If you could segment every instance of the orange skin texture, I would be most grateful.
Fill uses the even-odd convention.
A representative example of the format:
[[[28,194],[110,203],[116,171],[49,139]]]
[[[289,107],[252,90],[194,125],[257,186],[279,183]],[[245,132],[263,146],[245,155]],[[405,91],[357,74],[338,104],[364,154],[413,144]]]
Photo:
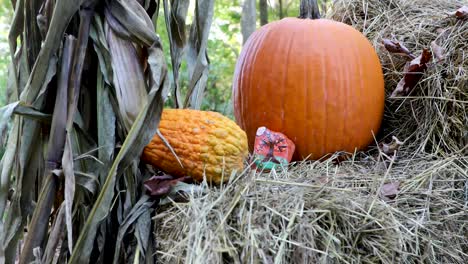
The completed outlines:
[[[286,18],[261,27],[252,34],[246,43],[237,61],[233,84],[233,94],[234,112],[238,125],[247,132],[250,151],[253,146],[257,127],[264,126],[274,131],[283,133],[297,145],[293,160],[301,160],[307,158],[314,160],[337,151],[353,152],[367,147],[373,140],[373,135],[378,133],[383,117],[385,94],[382,68],[375,50],[366,38],[358,31],[346,24],[325,19],[310,19]]]
[[[159,168],[169,174],[177,177],[186,176],[190,176],[198,182],[203,181],[205,173],[207,182],[217,184],[227,181],[234,170],[238,172],[242,171],[244,167],[244,161],[248,154],[248,150],[246,133],[232,120],[216,112],[187,109],[164,109],[162,113],[159,129],[161,133],[170,144],[181,161],[183,168],[172,153],[164,144],[158,135],[155,135],[149,144],[144,148],[142,156],[143,161]]]

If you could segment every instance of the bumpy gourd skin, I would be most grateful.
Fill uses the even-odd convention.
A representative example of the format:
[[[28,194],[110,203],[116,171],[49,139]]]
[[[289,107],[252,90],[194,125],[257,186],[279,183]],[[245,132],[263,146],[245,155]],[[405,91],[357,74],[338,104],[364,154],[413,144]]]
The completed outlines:
[[[248,149],[246,133],[233,121],[226,117],[216,112],[194,110],[190,109],[164,109],[159,126],[159,130],[172,147],[181,161],[183,168],[180,165],[177,160],[171,152],[164,144],[157,134],[155,135],[149,144],[143,149],[142,160],[174,176],[190,176],[197,181],[203,181],[204,172],[208,182],[218,184],[222,181],[227,181],[233,170],[241,171],[244,167],[244,160],[248,154]]]

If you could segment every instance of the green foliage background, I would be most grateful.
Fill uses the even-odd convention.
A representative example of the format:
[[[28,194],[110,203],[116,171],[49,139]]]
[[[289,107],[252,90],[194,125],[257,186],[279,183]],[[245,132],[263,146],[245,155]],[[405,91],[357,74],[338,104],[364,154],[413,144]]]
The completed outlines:
[[[240,25],[242,10],[242,0],[216,0],[214,10],[214,17],[209,38],[208,49],[208,54],[210,61],[210,66],[209,77],[204,99],[202,109],[220,112],[232,118],[231,93],[232,78],[234,71],[237,57],[241,50],[242,46],[242,37],[240,29]],[[7,70],[10,59],[8,44],[8,35],[9,25],[13,11],[9,0],[0,0],[0,106],[6,105],[6,99]],[[158,17],[157,26],[157,32],[161,38],[169,67],[171,70],[171,63],[169,51],[169,42],[164,22],[164,17],[162,7],[161,13]],[[289,0],[282,0],[283,4],[283,16],[298,16],[299,1]],[[269,22],[280,19],[279,15],[278,0],[274,1],[269,1]],[[185,61],[182,64],[180,79],[182,92],[186,91],[188,84],[188,76]],[[257,3],[257,27],[259,27],[259,17],[258,0]],[[192,16],[187,18],[187,29],[192,21]],[[193,11],[194,1],[191,0],[190,7]],[[167,104],[170,105],[173,103],[170,99]],[[167,75],[172,77],[172,74]]]
[[[202,110],[210,110],[220,112],[232,118],[233,119],[231,99],[232,78],[234,73],[236,61],[242,47],[241,25],[240,24],[242,12],[242,0],[216,0],[214,10],[214,18],[211,27],[208,45],[208,54],[210,61],[210,66],[209,77],[202,106]],[[287,16],[294,17],[298,15],[299,9],[299,1],[289,0],[282,0],[283,4],[283,16]],[[169,69],[172,67],[169,52],[169,43],[166,28],[159,26],[157,31],[161,38],[163,43]],[[268,12],[269,22],[279,20],[279,9],[278,0],[274,1],[269,1],[270,4]],[[180,81],[181,87],[183,94],[187,89],[189,80],[186,65],[183,61],[181,68]],[[160,13],[157,23],[159,25],[164,25],[164,16]],[[257,29],[260,25],[259,21],[260,17],[257,0]],[[187,19],[187,24],[192,22],[190,15]],[[169,99],[168,104],[171,105],[174,101]],[[193,1],[191,1],[191,8],[193,8]]]
[[[10,59],[8,43],[8,38],[9,24],[11,20],[12,12],[11,4],[9,0],[0,0],[0,106],[5,105],[6,101],[6,96],[7,74],[7,70]]]

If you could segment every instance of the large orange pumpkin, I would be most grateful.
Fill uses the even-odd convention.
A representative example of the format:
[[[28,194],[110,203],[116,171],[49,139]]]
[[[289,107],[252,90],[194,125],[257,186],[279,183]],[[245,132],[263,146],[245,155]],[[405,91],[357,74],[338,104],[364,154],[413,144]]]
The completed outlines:
[[[296,144],[295,160],[306,158],[317,159],[327,154],[339,151],[352,152],[367,147],[373,140],[373,133],[377,134],[383,117],[384,103],[384,84],[382,68],[374,48],[361,33],[350,26],[340,22],[320,18],[315,0],[302,0],[301,5],[301,16],[297,18],[286,18],[263,26],[253,33],[245,44],[237,61],[233,84],[233,98],[235,118],[240,127],[246,131],[250,150],[253,146],[257,128],[263,126],[275,131],[282,132]]]

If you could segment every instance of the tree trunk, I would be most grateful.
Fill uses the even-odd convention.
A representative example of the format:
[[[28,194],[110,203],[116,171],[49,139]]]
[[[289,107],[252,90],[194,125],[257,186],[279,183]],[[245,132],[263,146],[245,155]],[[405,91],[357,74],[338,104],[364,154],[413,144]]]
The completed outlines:
[[[278,14],[280,19],[284,18],[283,7],[283,0],[279,0],[279,9]]]
[[[267,0],[259,0],[259,4],[260,18],[260,25],[262,26],[268,23],[268,4]]]
[[[244,0],[242,10],[241,26],[241,30],[243,38],[243,43],[245,43],[251,34],[255,31],[256,27],[256,7],[255,0]]]

